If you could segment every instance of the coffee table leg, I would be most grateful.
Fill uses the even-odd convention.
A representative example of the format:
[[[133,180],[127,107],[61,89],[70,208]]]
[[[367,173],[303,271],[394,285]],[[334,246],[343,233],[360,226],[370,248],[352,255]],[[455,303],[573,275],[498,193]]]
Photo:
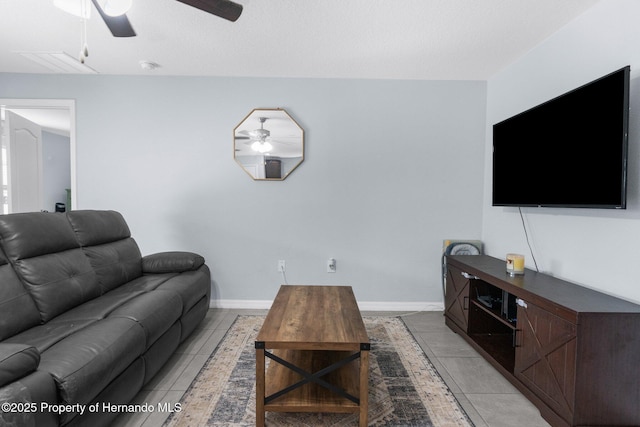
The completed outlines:
[[[360,407],[359,422],[360,427],[366,427],[368,424],[368,384],[369,356],[369,351],[361,350],[360,355],[360,390],[359,403]]]
[[[256,348],[256,427],[264,427],[265,423],[265,413],[264,409],[265,397],[265,352],[264,348]]]

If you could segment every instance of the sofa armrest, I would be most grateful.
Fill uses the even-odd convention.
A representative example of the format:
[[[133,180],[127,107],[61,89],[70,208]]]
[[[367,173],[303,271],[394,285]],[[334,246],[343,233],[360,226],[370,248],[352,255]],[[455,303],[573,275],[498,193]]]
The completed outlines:
[[[38,367],[40,360],[40,352],[34,347],[29,345],[8,343],[0,343],[0,387],[4,386],[25,376],[35,371]]]
[[[142,259],[142,269],[143,273],[153,273],[157,274],[164,273],[177,273],[196,270],[202,266],[205,261],[203,257],[197,254],[189,252],[163,252],[145,256]]]

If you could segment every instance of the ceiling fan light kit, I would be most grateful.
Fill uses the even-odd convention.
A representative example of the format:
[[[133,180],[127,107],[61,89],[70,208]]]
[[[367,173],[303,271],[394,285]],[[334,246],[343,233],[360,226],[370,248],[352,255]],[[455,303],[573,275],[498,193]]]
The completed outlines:
[[[266,117],[259,117],[260,125],[260,129],[256,129],[249,132],[250,137],[256,141],[251,145],[252,150],[262,153],[266,153],[272,150],[273,146],[266,139],[270,137],[270,131],[264,128],[264,124],[267,119]]]
[[[270,152],[273,148],[272,144],[268,142],[264,141],[255,141],[251,146],[252,150],[253,150],[260,153],[266,153]]]

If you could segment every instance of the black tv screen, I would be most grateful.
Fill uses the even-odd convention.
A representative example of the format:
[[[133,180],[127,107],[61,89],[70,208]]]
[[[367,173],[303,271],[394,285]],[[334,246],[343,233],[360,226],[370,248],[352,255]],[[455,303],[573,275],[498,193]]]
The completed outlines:
[[[623,68],[494,125],[493,130],[493,167],[492,206],[514,206],[598,208],[626,209],[626,192],[630,66]]]

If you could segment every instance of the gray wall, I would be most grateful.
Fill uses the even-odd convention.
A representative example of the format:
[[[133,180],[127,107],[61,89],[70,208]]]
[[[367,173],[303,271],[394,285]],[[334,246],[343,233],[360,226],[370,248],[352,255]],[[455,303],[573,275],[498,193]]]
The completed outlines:
[[[482,234],[487,252],[502,259],[508,251],[526,254],[527,266],[534,267],[517,209],[491,207],[491,125],[506,118],[627,65],[631,65],[629,152],[627,209],[623,211],[576,209],[523,208],[533,250],[541,271],[640,303],[640,289],[638,285],[637,270],[640,254],[638,243],[640,236],[640,115],[640,27],[637,22],[640,15],[640,3],[636,0],[603,0],[513,64],[488,81],[487,142],[485,153],[485,196]]]
[[[353,286],[358,299],[372,307],[417,309],[441,304],[440,261],[443,238],[479,238],[481,229],[486,96],[486,83],[469,81],[409,81],[97,76],[63,76],[0,74],[0,98],[69,98],[77,100],[77,195],[79,208],[121,210],[144,254],[167,250],[191,250],[204,255],[213,272],[213,298],[228,306],[248,306],[271,300],[283,280],[276,268],[278,259],[286,259],[289,284],[344,284]],[[253,108],[285,108],[306,131],[305,161],[283,182],[253,182],[233,159],[232,130]],[[326,259],[337,258],[337,274],[326,274]]]

